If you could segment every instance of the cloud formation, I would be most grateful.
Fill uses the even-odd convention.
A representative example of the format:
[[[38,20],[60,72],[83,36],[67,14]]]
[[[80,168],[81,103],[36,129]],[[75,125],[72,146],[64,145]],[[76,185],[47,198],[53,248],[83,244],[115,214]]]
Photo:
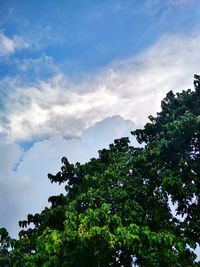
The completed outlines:
[[[1,33],[0,34],[0,58],[2,57],[6,57],[12,55],[10,54],[14,54],[16,50],[20,49],[27,48],[29,47],[28,43],[23,40],[23,39],[18,36],[15,36],[12,38],[7,37],[5,34]]]
[[[92,75],[80,83],[76,83],[66,77],[62,74],[58,75],[47,81],[39,81],[35,86],[18,85],[11,81],[13,90],[9,94],[5,104],[6,118],[0,129],[0,131],[6,133],[10,140],[25,140],[39,136],[47,136],[50,134],[59,134],[65,136],[80,136],[83,130],[108,116],[120,114],[123,118],[132,120],[137,124],[144,124],[147,120],[148,115],[156,113],[160,108],[160,101],[170,89],[177,90],[187,89],[192,86],[193,74],[199,71],[199,63],[200,57],[198,44],[200,40],[200,35],[195,35],[188,38],[181,36],[164,36],[159,41],[139,55],[128,60],[115,62],[101,71]]]
[[[130,135],[130,131],[136,129],[134,123],[128,120],[125,120],[119,116],[114,116],[97,123],[83,132],[80,138],[72,138],[67,140],[59,135],[55,135],[47,139],[36,143],[27,151],[22,152],[18,146],[13,144],[7,145],[0,144],[0,182],[1,186],[0,203],[0,208],[1,226],[6,226],[12,235],[16,235],[18,229],[17,224],[18,220],[25,219],[28,213],[33,213],[40,212],[44,207],[48,205],[47,201],[49,196],[58,194],[64,191],[64,187],[56,184],[51,184],[46,175],[50,173],[56,174],[59,170],[61,165],[60,161],[63,156],[67,156],[72,163],[80,162],[83,163],[90,160],[90,158],[98,156],[98,150],[108,146],[113,140],[117,138],[129,136],[133,146],[137,144],[136,140]]]

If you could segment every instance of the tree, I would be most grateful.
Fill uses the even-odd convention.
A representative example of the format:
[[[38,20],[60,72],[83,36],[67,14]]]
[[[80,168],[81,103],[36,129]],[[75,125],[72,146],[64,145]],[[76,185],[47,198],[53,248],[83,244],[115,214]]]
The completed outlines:
[[[159,172],[158,179],[159,177],[162,190],[165,190],[172,199],[173,203],[177,203],[177,214],[185,217],[184,221],[179,225],[184,230],[184,234],[192,242],[199,244],[200,236],[200,165],[200,76],[195,75],[196,80],[194,81],[195,91],[188,90],[174,95],[171,90],[161,104],[162,110],[156,117],[150,117],[151,123],[146,124],[144,130],[140,130],[134,131],[139,143],[146,142],[146,150],[149,155],[149,160],[155,162],[156,168]]]
[[[0,232],[1,242],[0,259],[2,259],[2,266],[70,266],[131,266],[135,263],[139,266],[181,266],[200,266],[200,263],[195,262],[196,255],[189,248],[195,248],[199,241],[199,225],[200,220],[199,205],[199,172],[200,162],[199,158],[200,140],[200,81],[195,79],[195,91],[184,91],[175,95],[170,91],[162,102],[162,110],[154,117],[150,116],[150,122],[145,125],[144,129],[133,132],[139,142],[145,144],[143,148],[135,148],[130,146],[128,138],[123,138],[116,140],[106,149],[101,150],[97,159],[92,159],[86,164],[70,164],[66,157],[62,159],[61,171],[55,175],[49,174],[50,182],[66,183],[66,195],[54,196],[50,197],[51,208],[45,208],[40,214],[28,215],[26,220],[20,222],[20,226],[26,229],[19,232],[19,240],[11,240],[5,231]],[[185,217],[180,219],[171,212],[169,198],[177,206],[176,213]],[[33,222],[34,228],[25,228]]]

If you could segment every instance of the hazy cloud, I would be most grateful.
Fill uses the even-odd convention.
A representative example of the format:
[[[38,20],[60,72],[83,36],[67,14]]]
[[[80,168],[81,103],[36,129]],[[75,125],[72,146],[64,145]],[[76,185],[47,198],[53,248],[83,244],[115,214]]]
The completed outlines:
[[[14,53],[17,49],[21,49],[29,47],[28,43],[23,40],[23,39],[18,36],[15,36],[12,38],[7,37],[5,34],[1,33],[0,34],[0,57],[5,57],[9,56]]]
[[[23,172],[19,174],[13,170],[18,159],[22,156],[22,152],[18,146],[14,144],[6,144],[0,143],[0,191],[1,189],[0,198],[0,214],[1,222],[0,227],[7,226],[13,235],[18,227],[17,222],[21,217],[27,209],[28,205],[30,205],[30,199],[33,195],[32,187],[32,183],[28,174]]]
[[[53,61],[52,57],[50,57],[46,55],[42,55],[42,56],[35,58],[28,58],[15,60],[14,62],[18,67],[20,71],[25,72],[30,71],[34,72],[34,74],[38,76],[39,73],[42,72],[42,69],[47,70],[45,69],[49,70],[49,72],[53,73],[57,71],[58,69],[58,68]]]
[[[187,4],[193,4],[191,3],[197,1],[195,0],[168,0],[168,4],[172,5],[172,6],[176,5],[183,6]]]
[[[61,165],[61,158],[66,155],[73,164],[78,161],[83,163],[94,157],[98,156],[98,150],[108,146],[115,138],[119,138],[125,136],[129,136],[133,145],[137,144],[136,140],[130,135],[130,131],[136,129],[134,123],[124,119],[119,116],[114,117],[109,118],[97,123],[84,131],[80,138],[74,138],[67,140],[60,135],[55,135],[46,140],[41,141],[36,143],[27,151],[22,152],[18,146],[13,144],[0,145],[0,182],[1,186],[0,203],[0,208],[1,226],[6,226],[13,236],[17,233],[17,222],[22,219],[25,219],[28,213],[40,212],[44,207],[48,205],[47,201],[49,196],[64,192],[64,187],[56,184],[51,184],[46,175],[50,173],[56,174],[59,170]]]

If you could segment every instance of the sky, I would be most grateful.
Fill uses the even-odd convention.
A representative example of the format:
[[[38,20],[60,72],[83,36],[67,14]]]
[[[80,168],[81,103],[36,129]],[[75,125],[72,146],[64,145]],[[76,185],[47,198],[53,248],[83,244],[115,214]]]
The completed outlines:
[[[193,87],[193,74],[200,74],[200,55],[199,51],[200,35],[200,1],[196,0],[87,0],[83,1],[73,0],[48,0],[44,1],[34,0],[0,0],[0,167],[0,227],[6,227],[12,236],[16,236],[18,220],[25,219],[28,213],[40,212],[48,203],[48,197],[64,191],[63,187],[52,184],[48,181],[47,174],[59,172],[62,157],[67,156],[71,162],[86,162],[92,157],[98,156],[98,150],[108,146],[116,138],[129,136],[132,144],[137,145],[136,140],[131,136],[130,131],[142,127],[148,120],[149,115],[155,115],[160,109],[160,102],[169,90],[179,91]]]

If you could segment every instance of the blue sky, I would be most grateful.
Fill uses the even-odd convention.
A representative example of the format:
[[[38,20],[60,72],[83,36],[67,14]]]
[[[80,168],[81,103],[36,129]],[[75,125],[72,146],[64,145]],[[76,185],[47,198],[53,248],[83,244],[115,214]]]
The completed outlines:
[[[191,29],[198,29],[199,8],[200,4],[198,1],[156,1],[127,1],[116,1],[112,0],[102,1],[96,0],[86,1],[71,0],[65,1],[11,1],[1,1],[0,19],[1,32],[11,39],[15,36],[19,37],[25,43],[24,47],[18,47],[12,55],[12,60],[2,62],[0,73],[2,77],[8,74],[13,76],[20,73],[18,62],[29,59],[36,60],[46,55],[55,64],[64,72],[78,77],[80,74],[96,70],[115,60],[125,59],[143,50],[158,40],[161,34],[184,33],[182,34],[191,33]],[[50,66],[44,66],[39,71],[37,68],[37,74],[39,73],[43,79],[52,75],[53,70],[48,68]],[[28,74],[33,80],[36,76],[30,71]]]
[[[40,211],[47,203],[48,196],[58,193],[64,189],[52,185],[48,182],[47,173],[59,171],[61,157],[65,155],[73,162],[79,161],[84,162],[97,155],[97,151],[112,142],[115,137],[130,136],[130,131],[143,126],[148,116],[159,111],[161,100],[170,89],[178,91],[192,87],[194,73],[200,73],[200,55],[199,51],[200,35],[200,2],[193,0],[108,0],[104,1],[90,0],[80,1],[76,0],[16,1],[0,1],[0,167],[0,219],[0,226],[7,226],[12,235],[16,234],[17,221],[24,218],[28,213]],[[136,140],[131,139],[134,145]]]

